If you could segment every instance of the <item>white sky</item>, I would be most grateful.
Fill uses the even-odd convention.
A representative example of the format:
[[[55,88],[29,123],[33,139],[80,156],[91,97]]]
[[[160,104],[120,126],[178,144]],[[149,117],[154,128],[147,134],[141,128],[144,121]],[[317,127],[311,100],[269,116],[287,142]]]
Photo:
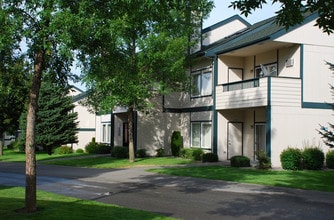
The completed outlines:
[[[236,14],[241,15],[239,10],[227,7],[232,3],[229,3],[233,0],[214,0],[215,7],[210,14],[210,17],[206,20],[204,21],[203,28],[205,28],[219,22],[228,18]],[[272,5],[271,1],[268,1],[268,3],[264,5],[262,9],[258,9],[250,15],[247,16],[249,17],[241,16],[243,18],[250,23],[253,24],[262,20],[266,19],[270,17],[275,16],[275,12],[279,10],[280,9],[280,5],[276,3],[277,4]]]

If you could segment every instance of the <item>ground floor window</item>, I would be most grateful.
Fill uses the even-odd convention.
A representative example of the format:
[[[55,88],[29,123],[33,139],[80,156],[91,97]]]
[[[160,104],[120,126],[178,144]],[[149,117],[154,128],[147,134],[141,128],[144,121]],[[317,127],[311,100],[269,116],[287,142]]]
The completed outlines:
[[[201,148],[206,149],[211,149],[212,147],[212,123],[210,122],[192,122],[191,125],[191,147]]]
[[[102,126],[102,142],[104,143],[108,143],[110,142],[111,130],[111,124],[109,123],[103,123]]]

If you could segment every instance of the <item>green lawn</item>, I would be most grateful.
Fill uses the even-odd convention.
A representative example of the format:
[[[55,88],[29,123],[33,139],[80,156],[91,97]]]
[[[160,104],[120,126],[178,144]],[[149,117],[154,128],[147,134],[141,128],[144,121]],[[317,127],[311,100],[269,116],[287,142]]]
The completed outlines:
[[[148,171],[171,175],[181,176],[185,176],[218,180],[257,184],[284,187],[323,191],[334,192],[334,171],[288,171],[284,170],[280,171],[274,170],[261,170],[249,168],[237,168],[218,166],[207,166],[199,167],[194,167],[163,168],[155,169],[151,169]]]
[[[19,209],[24,207],[25,199],[24,192],[24,188],[18,187],[8,187],[0,186],[0,218],[3,219],[28,220],[32,219],[65,220],[104,219],[126,220],[131,219],[140,219],[144,220],[146,219],[161,220],[174,219],[144,211],[131,209],[113,205],[67,197],[42,191],[38,191],[37,196],[37,204],[38,212],[31,214],[25,214],[18,212]]]

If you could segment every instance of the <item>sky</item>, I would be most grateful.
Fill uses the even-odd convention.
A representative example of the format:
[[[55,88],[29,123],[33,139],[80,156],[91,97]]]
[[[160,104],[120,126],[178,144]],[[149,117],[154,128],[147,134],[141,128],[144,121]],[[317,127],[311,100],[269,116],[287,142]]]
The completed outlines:
[[[205,20],[203,24],[203,28],[213,25],[234,15],[238,14],[248,22],[251,24],[258,22],[276,15],[275,14],[275,12],[279,10],[280,5],[276,3],[276,4],[272,5],[270,0],[269,3],[264,5],[262,9],[258,9],[250,15],[247,16],[249,17],[242,16],[239,10],[227,7],[232,3],[229,3],[233,0],[214,0],[215,8],[211,11],[210,16],[207,20]]]
[[[213,25],[219,22],[237,14],[239,15],[251,24],[258,22],[276,15],[275,14],[275,12],[279,10],[279,5],[277,4],[272,5],[271,3],[264,5],[262,9],[258,9],[250,15],[248,17],[242,16],[241,15],[239,10],[234,10],[233,8],[229,8],[230,2],[233,0],[214,0],[215,7],[211,12],[209,18],[205,20],[203,24],[203,28]],[[86,90],[84,86],[80,83],[76,83],[75,86],[83,90]],[[78,70],[74,70],[74,72],[80,71]]]

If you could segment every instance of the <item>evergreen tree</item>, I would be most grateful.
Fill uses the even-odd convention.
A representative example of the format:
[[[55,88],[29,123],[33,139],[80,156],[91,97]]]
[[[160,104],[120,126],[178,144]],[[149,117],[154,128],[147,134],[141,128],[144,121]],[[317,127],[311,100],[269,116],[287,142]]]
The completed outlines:
[[[321,127],[320,130],[318,130],[319,133],[323,139],[324,143],[331,148],[334,148],[334,124],[330,123],[328,123],[328,128],[324,126],[319,126]],[[327,63],[330,67],[331,70],[334,70],[334,64],[332,63]],[[334,86],[330,84],[330,88],[332,93],[333,96],[334,94]],[[332,108],[334,111],[334,103],[331,103]]]
[[[65,88],[56,84],[51,82],[47,79],[46,81],[43,81],[40,92],[40,96],[38,104],[39,110],[37,114],[36,133],[36,144],[43,147],[44,150],[47,150],[48,154],[52,154],[52,148],[60,146],[64,144],[72,143],[76,143],[78,142],[76,134],[77,132],[77,112],[73,112],[74,106],[72,102],[72,98],[68,96],[69,88]]]

